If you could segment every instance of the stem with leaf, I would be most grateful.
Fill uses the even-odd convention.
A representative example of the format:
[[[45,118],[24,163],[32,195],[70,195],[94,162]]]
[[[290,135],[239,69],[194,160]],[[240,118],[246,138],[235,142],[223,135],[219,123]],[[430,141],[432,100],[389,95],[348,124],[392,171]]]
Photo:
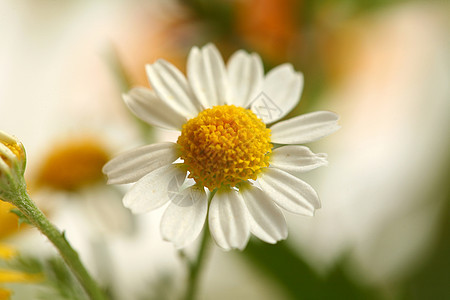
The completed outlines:
[[[17,207],[21,214],[27,219],[29,223],[33,225],[41,231],[53,244],[57,249],[61,256],[72,271],[91,300],[105,300],[106,298],[103,292],[90,275],[82,263],[76,251],[71,246],[65,237],[64,233],[61,233],[46,217],[30,198],[24,185],[20,192],[9,202]]]

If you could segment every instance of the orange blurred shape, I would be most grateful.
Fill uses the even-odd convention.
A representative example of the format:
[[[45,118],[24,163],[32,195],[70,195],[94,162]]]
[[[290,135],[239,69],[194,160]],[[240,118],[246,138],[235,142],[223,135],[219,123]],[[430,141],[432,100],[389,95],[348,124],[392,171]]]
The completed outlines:
[[[238,33],[248,44],[263,56],[276,62],[284,60],[287,54],[289,46],[292,44],[297,34],[295,13],[297,9],[297,5],[296,1],[290,0],[248,0],[246,1],[236,1],[236,16],[237,20],[236,24]]]
[[[4,289],[0,288],[0,300],[9,300],[11,295],[11,291]]]
[[[360,50],[366,41],[368,28],[369,24],[369,20],[355,18],[353,19],[342,21],[338,28],[331,29],[326,35],[323,35],[318,44],[318,51],[321,59],[323,60],[323,66],[327,74],[333,82],[338,83],[349,76],[361,71],[361,65],[360,61],[364,59],[363,55]]]
[[[98,141],[92,138],[78,138],[60,144],[53,147],[48,154],[43,160],[41,167],[37,174],[37,185],[49,187],[62,190],[73,190],[81,187],[85,185],[97,182],[103,179],[102,167],[109,159],[109,154],[103,145]]]
[[[181,70],[185,69],[185,60],[187,52],[187,48],[186,42],[195,31],[195,26],[181,8],[175,12],[168,10],[163,10],[158,13],[153,9],[139,6],[130,10],[125,17],[120,20],[120,27],[114,32],[113,41],[118,57],[126,72],[131,85],[148,86],[148,81],[145,70],[145,65],[152,63],[161,58],[170,62]]]

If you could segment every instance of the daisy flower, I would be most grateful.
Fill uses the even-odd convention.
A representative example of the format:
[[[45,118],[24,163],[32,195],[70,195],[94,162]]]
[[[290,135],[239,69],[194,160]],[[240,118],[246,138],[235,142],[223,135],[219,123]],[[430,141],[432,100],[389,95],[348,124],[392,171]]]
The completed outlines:
[[[313,215],[315,210],[320,208],[320,201],[314,189],[298,177],[304,172],[327,164],[326,154],[315,154],[306,147],[298,145],[315,141],[334,132],[339,128],[337,115],[331,112],[319,111],[299,116],[270,125],[283,117],[298,104],[303,85],[303,76],[289,64],[282,64],[264,75],[262,60],[256,53],[249,54],[241,50],[233,54],[226,66],[215,45],[209,44],[201,48],[194,47],[190,52],[187,65],[187,78],[169,62],[161,59],[147,66],[146,70],[153,90],[137,87],[124,96],[124,101],[135,115],[148,123],[165,129],[182,131],[176,143],[165,142],[146,145],[115,157],[105,165],[103,171],[107,175],[109,184],[137,183],[124,195],[123,203],[135,213],[146,213],[168,204],[162,217],[160,229],[163,238],[174,243],[177,248],[185,247],[199,236],[207,218],[211,235],[222,249],[245,248],[251,233],[265,242],[274,243],[287,237],[287,225],[281,209],[304,215]]]

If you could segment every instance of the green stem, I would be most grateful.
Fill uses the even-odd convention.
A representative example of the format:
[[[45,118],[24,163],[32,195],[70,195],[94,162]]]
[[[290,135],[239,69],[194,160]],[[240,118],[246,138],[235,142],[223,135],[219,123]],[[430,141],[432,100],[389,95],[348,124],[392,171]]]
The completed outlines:
[[[101,290],[85,268],[80,259],[76,251],[74,250],[66,239],[64,233],[61,233],[45,216],[42,211],[33,203],[25,189],[20,195],[11,201],[30,222],[33,225],[41,231],[53,244],[58,250],[62,257],[74,274],[86,292],[92,300],[105,300],[106,298]]]
[[[189,270],[188,285],[185,297],[185,300],[194,300],[197,292],[199,277],[201,269],[204,263],[209,242],[210,238],[209,226],[208,221],[208,216],[207,214],[205,224],[201,242],[198,254],[195,262],[189,264]],[[210,195],[208,202],[208,206],[214,195],[216,191],[212,191]]]

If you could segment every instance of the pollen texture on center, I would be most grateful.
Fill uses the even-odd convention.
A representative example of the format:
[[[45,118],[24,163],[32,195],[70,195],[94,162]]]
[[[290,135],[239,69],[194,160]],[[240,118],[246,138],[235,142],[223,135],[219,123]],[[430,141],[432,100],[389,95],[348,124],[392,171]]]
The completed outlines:
[[[223,105],[204,110],[196,117],[191,119],[183,125],[181,134],[177,141],[181,150],[181,157],[190,175],[195,181],[211,190],[224,186],[233,186],[249,179],[255,180],[260,171],[269,165],[269,157],[272,147],[270,140],[270,129],[250,110],[232,105]]]

